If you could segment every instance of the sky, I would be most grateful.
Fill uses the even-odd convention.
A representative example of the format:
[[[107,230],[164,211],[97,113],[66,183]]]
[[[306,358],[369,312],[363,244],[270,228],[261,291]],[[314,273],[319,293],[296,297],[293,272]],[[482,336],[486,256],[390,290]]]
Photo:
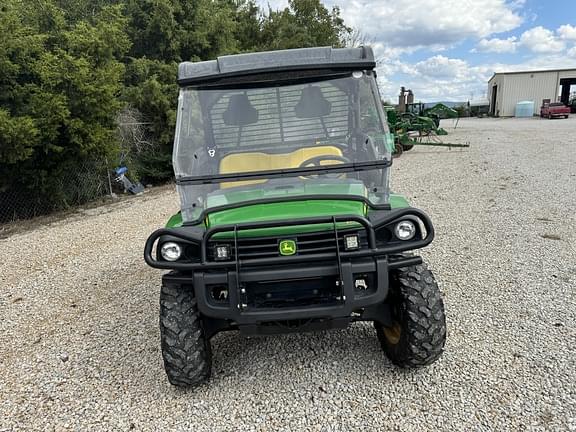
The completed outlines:
[[[496,72],[564,68],[576,67],[576,0],[322,0],[327,7],[339,6],[346,25],[358,30],[374,49],[378,62],[378,82],[383,99],[396,102],[401,85],[414,91],[416,101],[464,101],[486,97],[488,79]],[[288,0],[258,0],[266,10],[269,4],[273,10],[286,7]]]

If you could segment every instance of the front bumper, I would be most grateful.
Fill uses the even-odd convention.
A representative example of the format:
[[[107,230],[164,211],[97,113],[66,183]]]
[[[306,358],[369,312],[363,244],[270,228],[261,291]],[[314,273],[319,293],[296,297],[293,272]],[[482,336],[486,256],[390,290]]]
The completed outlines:
[[[340,290],[339,300],[329,305],[317,305],[275,308],[260,308],[249,304],[249,293],[245,287],[253,282],[269,284],[272,290],[276,282],[291,281],[296,284],[300,281],[324,278],[338,280],[340,275],[338,265],[322,264],[309,266],[305,268],[295,267],[280,269],[259,269],[247,270],[241,273],[241,283],[235,271],[211,273],[193,272],[193,284],[200,311],[205,315],[214,318],[229,319],[239,325],[252,324],[265,321],[347,317],[355,310],[384,301],[388,292],[388,262],[386,256],[355,263],[349,262],[342,263],[341,268],[342,281],[338,286]],[[354,274],[374,275],[376,284],[370,291],[358,291],[354,285]],[[229,294],[226,304],[218,304],[210,296],[210,289],[214,286],[225,286]],[[170,282],[175,279],[169,277]]]
[[[390,269],[421,263],[419,256],[405,256],[400,253],[429,245],[435,233],[429,218],[420,210],[407,208],[388,212],[372,220],[356,215],[309,218],[302,220],[261,222],[211,228],[200,236],[176,230],[159,230],[152,234],[146,243],[145,254],[146,262],[153,267],[177,270],[164,276],[164,284],[192,285],[194,290],[200,312],[207,317],[228,321],[239,327],[254,326],[273,321],[320,320],[348,320],[353,313],[368,307],[381,304],[388,296],[388,275]],[[336,253],[327,253],[247,259],[233,259],[229,261],[210,261],[207,254],[208,241],[216,234],[228,231],[233,233],[233,244],[237,247],[232,257],[238,257],[238,231],[250,229],[309,224],[321,224],[332,223]],[[157,261],[152,256],[153,245],[162,236],[200,243],[200,262],[190,263]],[[418,219],[424,226],[426,235],[412,241],[383,245],[377,244],[375,231],[381,227],[406,218]],[[271,307],[257,294],[264,289],[265,295],[273,297],[282,288],[290,292],[291,288],[302,289],[304,295],[324,289],[330,301],[320,302],[321,294],[308,304],[299,303],[293,299],[278,306]],[[367,248],[355,251],[340,250],[338,222],[355,222],[366,231]],[[225,301],[219,301],[212,296],[215,289],[227,292]],[[357,286],[357,279],[369,281],[367,288]]]

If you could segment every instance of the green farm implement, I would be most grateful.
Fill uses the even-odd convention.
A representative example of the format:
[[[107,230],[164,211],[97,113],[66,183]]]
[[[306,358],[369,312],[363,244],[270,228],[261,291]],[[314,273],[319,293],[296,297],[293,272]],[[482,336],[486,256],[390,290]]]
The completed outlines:
[[[465,148],[471,146],[468,144],[446,143],[441,140],[440,136],[448,135],[447,131],[439,126],[440,118],[458,118],[457,112],[443,104],[437,104],[433,107],[428,109],[424,109],[424,104],[420,103],[412,103],[405,106],[409,111],[402,113],[398,113],[391,107],[385,107],[389,126],[395,137],[394,155],[398,157],[405,151],[409,151],[416,145],[435,146],[453,148]]]

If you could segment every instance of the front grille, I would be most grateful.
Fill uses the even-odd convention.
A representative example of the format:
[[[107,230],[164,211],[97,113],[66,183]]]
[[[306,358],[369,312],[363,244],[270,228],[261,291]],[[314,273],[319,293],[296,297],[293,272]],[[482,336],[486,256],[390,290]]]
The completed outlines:
[[[260,282],[247,282],[242,284],[246,292],[245,300],[247,307],[254,308],[284,308],[303,307],[317,305],[335,304],[342,301],[342,290],[337,281],[336,275],[331,277],[311,278],[269,282],[264,281]]]
[[[292,240],[296,241],[297,251],[295,255],[301,256],[324,253],[331,253],[336,254],[336,241],[334,231],[324,231],[322,232],[305,233],[294,235],[289,235],[278,237],[238,238],[238,255],[241,260],[275,257],[280,256],[279,249],[279,242],[282,240]],[[355,233],[359,235],[361,249],[366,249],[368,245],[364,230],[348,229],[338,231],[339,248],[342,253],[344,250],[344,236]],[[229,240],[223,241],[212,240],[208,244],[208,249],[207,254],[210,261],[214,261],[214,245],[229,244],[232,252],[232,259],[234,259],[234,242]]]

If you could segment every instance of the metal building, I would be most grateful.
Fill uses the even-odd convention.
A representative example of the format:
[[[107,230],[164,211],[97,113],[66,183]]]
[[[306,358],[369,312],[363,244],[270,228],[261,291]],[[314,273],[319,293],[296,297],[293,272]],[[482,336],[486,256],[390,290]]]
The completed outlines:
[[[549,99],[553,102],[560,101],[568,105],[570,96],[570,85],[576,85],[576,68],[570,69],[547,70],[494,73],[488,83],[488,94],[490,101],[490,114],[496,116],[514,116],[516,104],[522,101],[534,101],[534,114],[538,114],[543,99]]]

